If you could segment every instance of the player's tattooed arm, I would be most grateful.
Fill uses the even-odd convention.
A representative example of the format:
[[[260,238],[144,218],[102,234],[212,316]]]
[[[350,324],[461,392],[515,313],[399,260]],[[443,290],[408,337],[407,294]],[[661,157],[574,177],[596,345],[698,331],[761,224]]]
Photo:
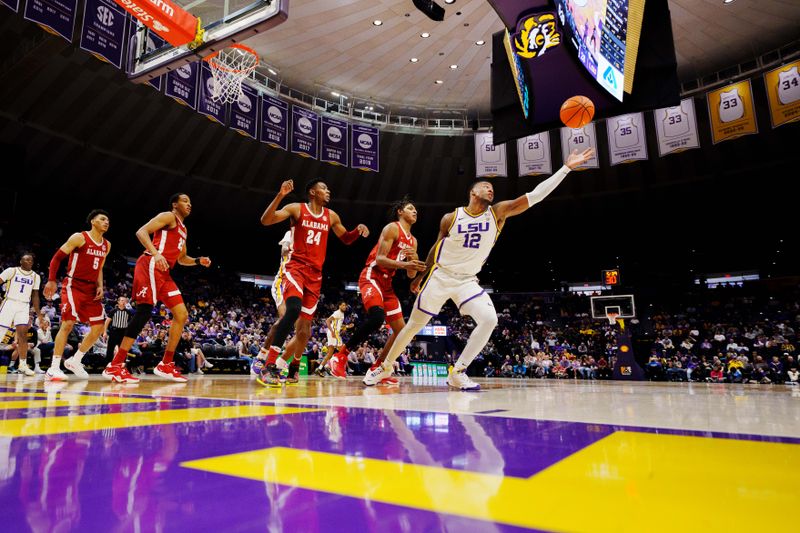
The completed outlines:
[[[435,253],[439,244],[448,234],[453,223],[455,212],[450,212],[444,215],[440,223],[440,231],[437,240],[431,248],[426,259],[426,268],[421,276],[417,276],[412,282],[410,288],[413,293],[417,293],[422,282],[428,275],[432,269],[435,262]]]
[[[300,215],[300,203],[291,203],[278,210],[278,207],[285,197],[294,190],[293,180],[289,179],[282,183],[279,191],[275,197],[266,208],[260,219],[261,224],[266,226],[278,223],[290,218],[294,221],[298,219]]]

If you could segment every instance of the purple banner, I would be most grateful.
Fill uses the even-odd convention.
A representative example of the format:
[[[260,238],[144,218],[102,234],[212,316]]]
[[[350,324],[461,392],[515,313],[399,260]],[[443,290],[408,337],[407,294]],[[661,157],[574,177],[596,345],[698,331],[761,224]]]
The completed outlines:
[[[122,68],[123,46],[127,17],[126,12],[111,0],[86,0],[80,39],[81,48],[114,65],[118,68]]]
[[[351,168],[367,171],[379,172],[379,129],[371,127],[357,125],[353,124],[351,128]]]
[[[0,4],[1,3],[11,9],[15,12],[19,12],[19,0],[0,0]]]
[[[51,33],[61,36],[71,42],[73,37],[77,5],[77,0],[28,0],[25,7],[24,14],[24,18],[38,24]]]
[[[260,141],[274,147],[288,150],[288,124],[289,104],[265,94],[262,98],[262,110],[261,114],[262,120],[261,137]]]
[[[348,166],[348,123],[344,121],[322,116],[321,123],[321,150],[320,157],[321,161],[344,166]]]
[[[199,73],[199,67],[198,63],[190,63],[180,66],[175,70],[169,71],[166,75],[166,85],[165,94],[173,98],[180,103],[187,105],[193,109],[197,109],[197,88]]]
[[[216,83],[213,78],[211,69],[207,62],[201,62],[200,79],[197,111],[210,119],[224,125],[226,117],[226,104],[220,100],[219,102],[213,100],[212,96],[216,91]]]
[[[253,89],[243,83],[242,88],[242,93],[237,101],[230,105],[230,128],[242,134],[257,139],[258,103],[258,93]]]
[[[318,158],[317,134],[318,132],[318,115],[312,111],[293,105],[292,108],[292,152],[297,153],[305,157]]]
[[[158,92],[161,92],[163,83],[164,75],[159,76],[159,77],[149,80],[147,83],[156,88]]]

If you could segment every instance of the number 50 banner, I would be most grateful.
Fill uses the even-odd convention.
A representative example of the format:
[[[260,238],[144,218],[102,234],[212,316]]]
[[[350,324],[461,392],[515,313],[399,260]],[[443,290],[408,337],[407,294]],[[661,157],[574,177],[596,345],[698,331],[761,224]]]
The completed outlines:
[[[574,170],[582,170],[590,168],[599,168],[599,162],[597,154],[596,132],[594,123],[590,123],[579,129],[561,128],[561,140],[563,161],[565,162],[571,152],[577,150],[579,153],[590,147],[594,149],[594,155],[584,164],[575,168]]]
[[[505,144],[499,145],[493,145],[493,133],[476,133],[474,137],[475,145],[476,173],[476,177],[507,177],[506,150]]]

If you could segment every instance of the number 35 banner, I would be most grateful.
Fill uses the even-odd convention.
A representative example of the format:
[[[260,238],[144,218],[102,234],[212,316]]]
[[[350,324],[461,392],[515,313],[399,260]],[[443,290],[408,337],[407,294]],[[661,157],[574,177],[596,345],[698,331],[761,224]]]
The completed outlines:
[[[606,125],[609,141],[610,163],[614,165],[640,160],[647,160],[646,136],[643,117],[641,113],[633,113],[610,118],[606,121]]]
[[[711,123],[712,140],[714,144],[724,141],[734,139],[746,134],[754,134],[758,132],[753,102],[751,84],[749,79],[707,93],[707,99]]]
[[[476,133],[474,137],[475,145],[476,173],[476,177],[507,177],[506,148],[505,144],[499,145],[493,145],[493,133]]]
[[[585,163],[573,170],[582,170],[590,168],[599,168],[599,163],[597,153],[596,133],[594,123],[590,123],[579,129],[561,128],[561,140],[563,161],[566,161],[571,152],[577,150],[579,153],[590,147],[594,149],[594,155]]]

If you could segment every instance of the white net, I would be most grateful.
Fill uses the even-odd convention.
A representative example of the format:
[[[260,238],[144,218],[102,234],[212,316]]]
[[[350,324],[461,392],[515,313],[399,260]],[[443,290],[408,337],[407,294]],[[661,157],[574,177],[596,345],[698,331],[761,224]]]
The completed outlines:
[[[242,83],[256,67],[259,61],[258,55],[250,48],[240,45],[232,45],[211,56],[206,58],[211,68],[214,81],[211,97],[215,102],[232,103],[238,100],[242,94]]]

